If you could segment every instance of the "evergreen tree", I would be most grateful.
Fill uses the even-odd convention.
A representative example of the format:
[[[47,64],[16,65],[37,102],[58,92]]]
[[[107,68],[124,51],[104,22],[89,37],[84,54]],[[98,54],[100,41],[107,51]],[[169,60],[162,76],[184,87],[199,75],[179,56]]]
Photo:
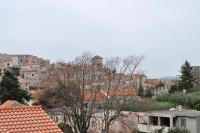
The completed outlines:
[[[141,78],[140,81],[138,91],[138,96],[143,97],[144,95],[144,90],[142,85]]]
[[[181,70],[180,80],[178,84],[178,89],[182,91],[182,90],[186,89],[184,90],[189,91],[194,87],[195,79],[192,73],[192,68],[189,62],[188,61],[184,61],[186,62],[182,65]]]
[[[16,75],[16,76],[20,76],[20,69],[16,67],[12,67],[11,66],[10,71]]]
[[[2,103],[8,100],[15,100],[21,103],[24,103],[24,100],[30,100],[31,96],[29,95],[27,91],[20,89],[20,86],[16,75],[13,73],[9,71],[7,71],[2,78],[2,81],[0,83],[0,100]]]
[[[169,93],[174,93],[178,91],[177,85],[176,84],[172,86],[171,86],[169,90]]]

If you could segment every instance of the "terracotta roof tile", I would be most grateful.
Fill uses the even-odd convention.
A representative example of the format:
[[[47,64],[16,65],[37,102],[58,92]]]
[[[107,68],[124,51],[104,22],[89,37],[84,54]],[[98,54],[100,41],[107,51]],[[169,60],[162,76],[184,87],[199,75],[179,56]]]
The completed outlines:
[[[25,84],[29,82],[27,79],[21,78],[19,76],[18,81],[20,84]]]
[[[20,70],[23,72],[36,72],[36,70],[31,68],[24,68]]]
[[[7,108],[0,108],[0,131],[2,131],[6,133],[62,133],[62,132],[49,116],[42,110],[41,106],[33,106],[29,107],[27,106],[23,106],[25,107]]]
[[[89,101],[96,100],[97,101],[101,101],[105,98],[105,94],[101,92],[96,92],[96,95],[95,92],[89,91],[85,91],[84,98],[84,100]]]
[[[115,89],[108,89],[104,91],[100,92],[96,92],[96,93],[92,91],[88,91],[90,90],[84,92],[84,100],[89,101],[93,100],[100,101],[104,100],[105,97],[106,99],[106,95],[111,96],[136,96],[137,92],[136,93],[136,89],[132,88],[119,88]]]
[[[136,89],[132,88],[119,88],[115,89],[109,89],[107,90],[107,94],[111,96],[136,96]]]

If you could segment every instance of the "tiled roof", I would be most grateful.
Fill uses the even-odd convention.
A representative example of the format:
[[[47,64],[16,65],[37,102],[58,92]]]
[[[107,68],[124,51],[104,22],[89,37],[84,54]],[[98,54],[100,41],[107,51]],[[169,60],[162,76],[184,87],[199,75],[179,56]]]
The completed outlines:
[[[0,104],[0,108],[10,108],[14,107],[25,106],[25,105],[19,103],[19,102],[11,100],[8,100],[5,102],[1,105]]]
[[[84,100],[89,101],[96,100],[97,101],[101,101],[105,98],[105,94],[101,92],[95,92],[97,93],[90,91],[85,91],[84,98]]]
[[[23,72],[36,72],[36,70],[31,68],[24,68],[20,70]]]
[[[0,108],[0,132],[7,133],[62,133],[62,132],[49,116],[42,110],[41,106],[33,106],[29,107],[25,106],[26,107],[7,108]]]
[[[110,96],[136,96],[136,89],[132,88],[119,88],[115,89],[109,89],[107,90],[107,94]]]
[[[23,78],[20,78],[19,76],[18,80],[20,84],[24,84],[28,83],[28,80]]]
[[[89,90],[84,92],[84,100],[89,101],[93,100],[100,101],[104,100],[104,97],[105,99],[107,95],[110,96],[118,96],[116,97],[121,96],[136,96],[136,89],[132,88],[119,88],[115,89],[108,89],[104,91],[98,92],[89,91]]]

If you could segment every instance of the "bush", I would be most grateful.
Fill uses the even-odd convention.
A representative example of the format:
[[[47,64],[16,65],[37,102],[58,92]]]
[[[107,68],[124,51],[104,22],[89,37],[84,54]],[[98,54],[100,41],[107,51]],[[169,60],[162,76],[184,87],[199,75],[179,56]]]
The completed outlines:
[[[192,109],[200,111],[200,103],[195,105],[192,107]]]
[[[173,128],[169,130],[168,133],[191,133],[186,129],[181,129],[177,128]]]
[[[161,102],[155,101],[151,99],[144,99],[141,101],[138,100],[132,103],[125,106],[123,110],[126,111],[141,112],[149,111],[160,110],[167,110],[171,108],[173,108],[177,105],[176,104],[169,102]]]
[[[155,101],[154,104],[153,110],[170,110],[168,109],[173,108],[177,105],[176,104],[169,102],[159,102]]]
[[[186,94],[182,92],[176,92],[178,93],[170,94],[165,94],[158,97],[157,98],[156,100],[160,102],[169,102],[173,103],[177,105],[180,104],[186,107],[192,108],[195,105],[199,103],[200,103],[200,96],[199,98],[200,92],[198,92],[186,93]]]

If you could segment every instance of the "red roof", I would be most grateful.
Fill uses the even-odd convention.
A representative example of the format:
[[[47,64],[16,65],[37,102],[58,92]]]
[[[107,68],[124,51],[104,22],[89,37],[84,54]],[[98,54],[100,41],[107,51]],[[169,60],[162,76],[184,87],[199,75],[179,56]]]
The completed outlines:
[[[115,89],[109,89],[107,90],[107,94],[110,96],[136,96],[136,89],[132,88],[119,88]]]
[[[90,91],[85,91],[84,94],[84,100],[88,101],[97,100],[95,101],[100,101],[104,100],[105,97],[106,99],[106,95],[111,96],[136,96],[136,89],[132,88],[119,88],[115,89],[108,89],[104,91],[100,92],[95,92],[97,93]]]
[[[33,106],[29,107],[27,106],[23,106],[25,107],[7,108],[0,108],[0,132],[9,133],[62,133],[62,132],[49,116],[42,110],[41,106]]]
[[[105,94],[100,92],[95,92],[97,93],[90,91],[85,91],[84,96],[84,100],[89,101],[96,100],[97,101],[101,101],[105,98]]]

